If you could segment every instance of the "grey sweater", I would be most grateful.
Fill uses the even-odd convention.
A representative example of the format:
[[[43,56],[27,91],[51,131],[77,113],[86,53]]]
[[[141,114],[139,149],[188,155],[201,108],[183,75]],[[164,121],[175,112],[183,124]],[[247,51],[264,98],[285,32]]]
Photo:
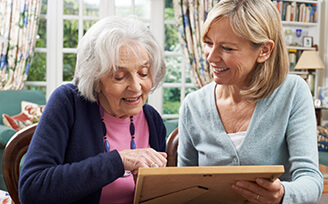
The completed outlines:
[[[216,85],[215,81],[209,84],[197,91],[188,95],[185,99],[180,109],[179,130],[178,166],[257,165],[284,165],[286,171],[280,178],[285,189],[285,194],[283,199],[283,203],[316,203],[320,198],[323,187],[323,178],[318,168],[318,156],[316,130],[316,122],[312,97],[309,88],[306,83],[301,77],[294,75],[288,75],[284,82],[268,97],[262,100],[257,103],[249,125],[243,142],[238,152],[234,147],[221,122],[220,117],[216,108],[214,91]]]

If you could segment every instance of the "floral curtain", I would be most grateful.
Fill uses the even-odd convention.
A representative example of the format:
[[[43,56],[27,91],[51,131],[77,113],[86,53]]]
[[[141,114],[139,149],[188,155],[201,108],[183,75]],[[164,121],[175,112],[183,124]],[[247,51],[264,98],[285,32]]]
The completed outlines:
[[[217,2],[217,0],[174,0],[174,5],[175,19],[176,19],[179,32],[178,33],[179,39],[182,49],[183,55],[190,69],[191,77],[193,81],[197,87],[201,87],[207,84],[212,81],[211,71],[209,65],[206,60],[204,53],[204,46],[201,40],[201,29],[209,11],[210,11]]]
[[[1,53],[0,70],[0,90],[19,90],[23,88],[27,77],[34,51],[35,44],[41,8],[41,0],[0,0],[0,35],[7,39],[5,42],[1,43],[0,48]]]

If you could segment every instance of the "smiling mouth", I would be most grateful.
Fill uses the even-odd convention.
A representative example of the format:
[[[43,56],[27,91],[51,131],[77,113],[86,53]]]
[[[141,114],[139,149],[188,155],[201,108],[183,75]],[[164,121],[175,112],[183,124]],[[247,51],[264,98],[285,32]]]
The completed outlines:
[[[229,70],[229,68],[213,68],[213,71],[216,72],[221,72]]]
[[[124,101],[129,102],[133,102],[137,101],[140,97],[139,95],[139,97],[129,98],[123,98]]]

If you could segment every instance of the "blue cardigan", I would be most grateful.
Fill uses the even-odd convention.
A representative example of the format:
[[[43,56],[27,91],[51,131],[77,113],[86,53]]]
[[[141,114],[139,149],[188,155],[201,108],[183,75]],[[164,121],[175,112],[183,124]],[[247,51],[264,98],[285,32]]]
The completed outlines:
[[[124,167],[119,153],[115,150],[108,153],[104,153],[102,125],[97,103],[89,101],[79,95],[76,85],[66,84],[56,89],[50,98],[43,113],[29,147],[21,173],[19,184],[19,196],[22,203],[89,203],[99,203],[102,188],[120,177],[124,175]],[[148,123],[150,136],[149,141],[151,147],[156,150],[161,152],[165,152],[166,145],[165,141],[166,131],[162,118],[154,108],[147,104],[142,107]]]

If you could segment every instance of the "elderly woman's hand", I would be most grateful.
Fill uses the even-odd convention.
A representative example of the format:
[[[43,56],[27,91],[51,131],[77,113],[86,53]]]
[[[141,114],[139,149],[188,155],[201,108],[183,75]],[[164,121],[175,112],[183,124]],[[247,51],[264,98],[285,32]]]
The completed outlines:
[[[156,152],[154,149],[150,148],[144,148],[146,149],[142,149],[124,150],[119,152],[120,155],[123,162],[125,169],[131,171],[135,176],[138,172],[139,167],[149,167],[153,166],[160,167],[165,167],[167,162],[166,157],[167,159],[167,154],[163,152]]]
[[[252,203],[280,203],[284,195],[284,188],[279,179],[277,179],[274,181],[270,181],[265,179],[257,178],[256,183],[244,181],[238,181],[234,186],[233,184],[232,188],[239,193],[249,201]]]

